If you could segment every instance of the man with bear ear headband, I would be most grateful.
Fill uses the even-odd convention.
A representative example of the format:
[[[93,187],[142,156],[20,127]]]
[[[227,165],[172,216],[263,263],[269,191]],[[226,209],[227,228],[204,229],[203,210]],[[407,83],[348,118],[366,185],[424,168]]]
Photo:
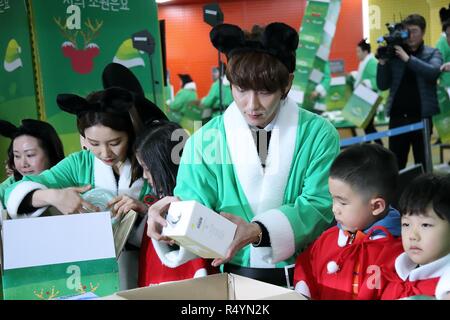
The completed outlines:
[[[148,235],[159,241],[154,249],[164,252],[165,240],[171,240],[161,235],[162,226],[167,225],[164,216],[171,202],[182,200],[194,200],[212,209],[237,224],[237,231],[225,259],[214,259],[213,266],[223,265],[223,271],[231,272],[278,285],[292,286],[293,266],[297,253],[316,238],[331,224],[333,217],[327,180],[329,167],[339,151],[339,140],[337,132],[331,124],[319,116],[298,107],[296,103],[287,96],[293,80],[295,67],[295,52],[299,41],[297,31],[283,23],[270,23],[259,35],[247,37],[237,25],[222,24],[213,28],[210,33],[211,42],[219,51],[225,53],[228,59],[226,75],[231,84],[234,101],[222,115],[212,119],[188,140],[183,153],[173,197],[165,197],[149,209]],[[159,256],[163,262],[167,257]],[[184,257],[177,257],[180,262]]]

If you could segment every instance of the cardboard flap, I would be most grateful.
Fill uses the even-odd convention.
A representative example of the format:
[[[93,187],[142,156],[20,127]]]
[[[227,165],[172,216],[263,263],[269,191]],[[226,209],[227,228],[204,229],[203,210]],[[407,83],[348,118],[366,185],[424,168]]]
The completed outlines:
[[[210,276],[192,279],[178,281],[165,283],[149,287],[119,292],[110,297],[114,299],[120,298],[130,300],[227,300],[227,274],[216,274]]]
[[[135,211],[131,210],[119,221],[113,225],[113,233],[116,256],[118,259],[122,251],[133,228],[135,222],[137,218],[137,214]]]
[[[109,211],[99,213],[92,213],[33,218],[9,220],[3,222],[3,234],[4,270],[65,263],[77,261],[86,261],[111,258],[115,258],[113,243],[113,237]]]

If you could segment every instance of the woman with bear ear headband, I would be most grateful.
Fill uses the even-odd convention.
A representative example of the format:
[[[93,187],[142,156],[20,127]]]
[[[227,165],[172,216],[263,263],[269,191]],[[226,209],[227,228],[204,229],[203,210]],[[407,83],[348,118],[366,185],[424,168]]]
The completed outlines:
[[[84,145],[89,149],[71,154],[57,165],[39,175],[26,177],[6,190],[5,204],[11,217],[38,216],[49,206],[55,207],[64,214],[98,211],[98,208],[82,198],[81,194],[93,188],[106,189],[116,197],[109,204],[112,213],[117,216],[125,214],[132,209],[141,215],[140,223],[131,234],[127,244],[119,259],[119,270],[122,289],[135,288],[137,283],[139,248],[145,223],[144,217],[148,208],[143,201],[144,196],[152,193],[151,188],[142,177],[142,169],[139,165],[133,152],[133,146],[136,134],[133,124],[140,123],[139,119],[132,119],[134,104],[133,96],[128,90],[114,87],[92,93],[85,98],[72,94],[58,94],[56,103],[64,111],[76,115],[79,133],[84,137]]]
[[[339,138],[335,129],[326,119],[300,108],[288,95],[294,76],[296,61],[295,54],[299,39],[296,31],[283,23],[274,22],[268,25],[258,35],[246,37],[243,30],[236,25],[222,24],[213,28],[210,34],[212,45],[228,57],[226,75],[231,84],[234,101],[221,116],[214,118],[187,140],[178,172],[174,197],[163,198],[149,209],[148,235],[155,239],[156,252],[165,252],[166,241],[170,239],[161,235],[161,228],[167,224],[163,216],[171,202],[182,200],[194,200],[221,214],[238,226],[225,258],[213,260],[213,266],[223,265],[223,271],[231,272],[274,284],[288,287],[292,285],[293,266],[297,253],[322,233],[333,222],[332,203],[328,190],[328,170],[339,151]],[[165,265],[173,261],[164,261],[167,257],[159,256]],[[185,262],[187,258],[177,256],[176,260]]]

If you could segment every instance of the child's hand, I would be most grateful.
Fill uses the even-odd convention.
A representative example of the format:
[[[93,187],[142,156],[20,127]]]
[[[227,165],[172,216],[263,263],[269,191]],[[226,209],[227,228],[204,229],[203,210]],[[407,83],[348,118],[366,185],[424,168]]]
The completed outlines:
[[[148,209],[147,232],[148,237],[152,238],[158,241],[167,241],[174,244],[174,241],[167,237],[161,235],[162,228],[168,225],[165,218],[164,218],[167,212],[169,207],[172,202],[181,201],[176,197],[166,196],[154,204]]]
[[[122,215],[126,214],[131,210],[141,213],[146,214],[148,207],[143,203],[127,195],[121,195],[114,198],[108,202],[107,207],[110,208],[112,215],[117,218],[120,219]]]

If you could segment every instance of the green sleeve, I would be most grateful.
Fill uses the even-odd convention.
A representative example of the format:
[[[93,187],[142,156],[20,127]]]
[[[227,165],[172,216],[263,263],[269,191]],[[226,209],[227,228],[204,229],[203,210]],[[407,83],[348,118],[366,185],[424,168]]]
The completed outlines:
[[[201,104],[202,104],[204,108],[214,108],[217,103],[218,105],[219,93],[219,84],[217,79],[212,85],[207,95],[202,100]]]
[[[377,83],[376,79],[377,75],[377,62],[375,59],[371,59],[368,63],[366,67],[364,72],[364,76],[362,80],[368,79],[370,81],[371,87],[374,91],[378,91]]]

